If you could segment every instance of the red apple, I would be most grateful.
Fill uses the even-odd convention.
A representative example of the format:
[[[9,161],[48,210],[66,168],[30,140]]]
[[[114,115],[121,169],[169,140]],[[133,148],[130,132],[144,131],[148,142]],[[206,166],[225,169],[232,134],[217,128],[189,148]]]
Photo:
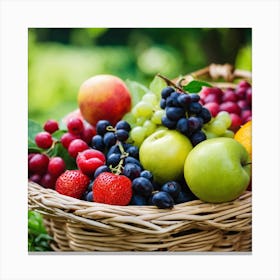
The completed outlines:
[[[114,126],[126,113],[130,111],[131,107],[131,96],[129,91],[127,87],[123,81],[119,78],[115,76],[111,75],[107,75],[102,75],[94,76],[83,82],[79,89],[78,96],[78,104],[82,115],[87,122],[94,126],[95,126],[98,121],[104,119],[108,120]]]

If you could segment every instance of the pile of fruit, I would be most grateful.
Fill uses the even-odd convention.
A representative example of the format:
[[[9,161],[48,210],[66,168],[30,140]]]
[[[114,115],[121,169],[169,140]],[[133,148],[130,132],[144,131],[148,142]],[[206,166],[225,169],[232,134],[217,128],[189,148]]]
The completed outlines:
[[[193,81],[187,85],[183,86],[156,75],[149,88],[134,82],[124,82],[117,77],[110,75],[99,75],[86,80],[81,86],[78,93],[78,109],[65,117],[62,121],[48,120],[42,126],[29,119],[28,179],[44,187],[53,189],[61,194],[92,202],[114,205],[153,205],[159,208],[171,208],[176,204],[198,199],[208,202],[216,203],[234,200],[250,187],[251,177],[251,85],[246,81],[241,81],[236,88],[223,90],[201,81]]]

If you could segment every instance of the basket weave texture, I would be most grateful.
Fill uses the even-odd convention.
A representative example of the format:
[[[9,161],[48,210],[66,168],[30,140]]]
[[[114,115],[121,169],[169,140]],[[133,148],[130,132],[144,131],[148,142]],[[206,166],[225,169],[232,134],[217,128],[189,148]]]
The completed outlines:
[[[141,251],[149,252],[154,251],[193,252],[250,252],[252,248],[252,194],[248,191],[244,192],[239,198],[231,202],[215,204],[207,203],[197,200],[175,205],[173,209],[159,209],[155,206],[117,206],[85,201],[62,195],[51,189],[47,189],[33,182],[28,182],[28,209],[42,213],[47,230],[52,239],[51,246],[54,251],[72,251],[81,252],[98,251],[102,252]],[[235,86],[230,82],[237,77],[250,79],[250,72],[235,70],[229,65],[211,65],[205,68],[185,76],[186,80],[196,78],[203,75],[207,75],[211,78],[223,77],[226,83],[217,85],[221,87]]]

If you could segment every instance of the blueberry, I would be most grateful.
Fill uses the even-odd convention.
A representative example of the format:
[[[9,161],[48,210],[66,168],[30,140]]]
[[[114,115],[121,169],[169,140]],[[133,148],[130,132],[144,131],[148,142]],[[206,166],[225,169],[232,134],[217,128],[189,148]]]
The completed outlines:
[[[129,138],[129,132],[124,129],[117,129],[115,133],[116,137],[119,141],[124,142]]]
[[[176,106],[180,106],[179,101],[178,103],[178,99],[181,94],[181,93],[175,91],[171,93],[170,98],[171,96],[173,106],[178,107]]]
[[[200,103],[196,102],[192,102],[189,104],[188,111],[191,113],[197,114],[200,113],[202,109],[202,105]]]
[[[146,197],[140,195],[134,194],[133,195],[131,199],[130,204],[133,205],[143,206],[148,204],[147,201]]]
[[[112,125],[111,124],[108,120],[99,120],[96,125],[96,130],[97,134],[103,136],[107,131],[107,127]]]
[[[128,133],[131,129],[131,127],[129,123],[123,120],[122,120],[118,122],[115,127],[116,130],[121,129],[123,129],[127,131]]]
[[[113,153],[108,156],[110,157],[107,157],[107,164],[108,166],[113,165],[111,166],[116,167],[119,163],[121,158],[121,154],[117,153]]]
[[[162,191],[158,191],[160,192],[156,192],[152,197],[152,201],[153,205],[158,206],[156,207],[164,209],[167,208],[172,208],[174,205],[174,201],[171,195],[166,192]]]
[[[95,178],[100,174],[104,172],[111,172],[110,168],[106,165],[101,165],[103,166],[99,166],[95,171],[94,174],[94,178]]]
[[[176,198],[181,190],[181,186],[178,182],[174,181],[168,181],[170,182],[166,182],[161,188],[161,192],[162,191],[169,193],[172,197],[173,199],[177,199]]]
[[[114,132],[106,132],[104,135],[104,143],[106,147],[110,147],[114,145],[115,144],[117,140],[116,136]]]
[[[123,174],[124,175],[132,180],[133,180],[138,177],[140,176],[141,170],[140,166],[133,163],[126,163],[124,167],[122,172]]]
[[[121,154],[121,152],[119,147],[116,143],[116,145],[111,146],[108,151],[107,154],[107,159],[111,154],[115,153],[117,153]]]
[[[174,89],[172,87],[168,86],[168,87],[163,88],[161,92],[161,94],[162,98],[166,98],[169,97],[172,92],[174,92]]]
[[[103,137],[100,135],[96,135],[92,137],[91,143],[91,147],[100,151],[104,151],[105,147],[104,140],[103,142]]]
[[[130,156],[136,159],[139,159],[139,148],[136,146],[130,146],[130,147],[126,149],[126,151],[129,155]]]
[[[196,131],[198,132],[193,133],[190,137],[191,142],[193,146],[195,146],[199,143],[205,140],[206,140],[207,137],[206,137],[205,133],[201,131]]]
[[[141,195],[147,197],[148,197],[152,194],[153,190],[153,186],[151,182],[146,178],[142,177],[138,177],[132,181],[132,185],[133,191],[135,194]]]
[[[88,192],[86,196],[86,200],[92,202],[93,200],[93,191],[89,191],[91,192]]]
[[[152,182],[153,182],[153,176],[152,172],[151,172],[148,170],[143,170],[140,174],[140,176],[145,178]]]
[[[169,119],[173,121],[177,121],[184,116],[185,116],[185,112],[183,108],[177,107],[166,107],[166,115],[168,118]]]
[[[179,132],[187,136],[188,134],[189,129],[188,128],[188,120],[186,118],[182,118],[180,119],[179,119],[177,123],[176,128]]]
[[[176,127],[177,122],[169,119],[167,116],[163,116],[161,122],[162,120],[162,125],[163,125],[170,129],[175,129]]]

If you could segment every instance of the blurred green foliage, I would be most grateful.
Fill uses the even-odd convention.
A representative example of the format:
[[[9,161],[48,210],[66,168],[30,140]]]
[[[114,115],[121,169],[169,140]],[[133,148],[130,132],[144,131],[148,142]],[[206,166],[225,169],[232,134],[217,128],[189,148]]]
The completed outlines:
[[[28,31],[28,110],[29,118],[42,123],[49,118],[60,119],[69,112],[77,108],[77,93],[82,82],[91,76],[104,73],[113,74],[127,81],[127,79],[148,85],[156,74],[160,73],[168,77],[173,78],[200,69],[212,63],[230,63],[243,69],[251,70],[251,29],[247,28],[34,28]]]

